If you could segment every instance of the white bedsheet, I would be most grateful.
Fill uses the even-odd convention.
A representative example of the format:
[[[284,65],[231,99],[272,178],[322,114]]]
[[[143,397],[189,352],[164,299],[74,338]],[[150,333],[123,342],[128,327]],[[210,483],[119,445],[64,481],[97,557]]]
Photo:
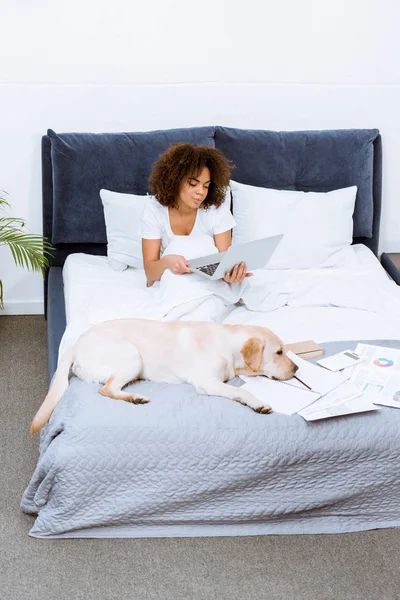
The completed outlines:
[[[341,340],[400,339],[400,288],[391,281],[373,253],[363,245],[349,247],[346,261],[340,267],[321,269],[277,271],[260,270],[244,287],[231,293],[226,283],[218,287],[218,282],[196,281],[201,278],[175,276],[168,272],[161,283],[149,289],[145,287],[145,271],[130,268],[121,273],[110,268],[106,257],[77,254],[68,257],[63,272],[66,306],[67,328],[60,346],[60,356],[76,337],[94,323],[114,318],[131,317],[161,318],[168,320],[190,319],[197,320],[215,319],[227,323],[257,324],[270,328],[287,343],[312,338],[319,342]],[[237,306],[233,304],[241,294],[248,306]],[[210,298],[210,285],[218,292]],[[165,316],[159,306],[167,306]]]

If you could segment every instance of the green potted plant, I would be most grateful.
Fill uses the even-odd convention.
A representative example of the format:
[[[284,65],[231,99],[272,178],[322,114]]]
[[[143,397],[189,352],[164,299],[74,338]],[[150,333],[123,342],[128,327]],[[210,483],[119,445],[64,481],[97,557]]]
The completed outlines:
[[[0,245],[7,245],[11,251],[14,261],[17,266],[25,267],[34,271],[40,271],[44,274],[47,267],[49,266],[48,257],[51,253],[52,247],[48,241],[42,235],[26,233],[22,230],[25,226],[25,220],[13,217],[4,217],[0,216]],[[0,196],[0,209],[10,205],[2,194]],[[3,308],[3,286],[0,279],[0,308]]]

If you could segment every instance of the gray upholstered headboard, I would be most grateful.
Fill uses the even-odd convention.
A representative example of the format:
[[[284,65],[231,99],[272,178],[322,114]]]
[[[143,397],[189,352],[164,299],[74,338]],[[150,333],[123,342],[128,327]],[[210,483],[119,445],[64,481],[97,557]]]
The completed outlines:
[[[378,249],[381,202],[382,159],[381,140],[378,129],[364,129],[279,132],[210,126],[147,132],[94,134],[90,133],[68,133],[58,134],[50,129],[42,139],[43,225],[44,235],[49,238],[55,248],[52,265],[62,266],[68,254],[75,252],[106,254],[106,233],[102,206],[99,194],[101,188],[127,193],[144,194],[148,191],[147,184],[152,165],[156,159],[172,142],[185,141],[216,146],[236,165],[232,176],[236,181],[252,185],[280,189],[323,192],[354,185],[358,186],[354,220],[354,243],[364,243],[377,255]]]

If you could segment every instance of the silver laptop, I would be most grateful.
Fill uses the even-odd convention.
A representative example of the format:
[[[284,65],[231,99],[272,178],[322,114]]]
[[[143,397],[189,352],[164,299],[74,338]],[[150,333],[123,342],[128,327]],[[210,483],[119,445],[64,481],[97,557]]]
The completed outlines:
[[[223,278],[226,272],[230,272],[233,267],[241,262],[246,263],[247,271],[265,267],[283,236],[283,234],[278,235],[249,242],[230,246],[227,251],[214,254],[187,261],[192,271],[211,280],[215,280]]]

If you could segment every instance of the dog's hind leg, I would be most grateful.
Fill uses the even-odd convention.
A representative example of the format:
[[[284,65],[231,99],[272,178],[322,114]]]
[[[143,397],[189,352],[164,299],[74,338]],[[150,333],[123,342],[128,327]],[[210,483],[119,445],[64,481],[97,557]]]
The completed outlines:
[[[133,381],[132,377],[127,380],[126,381],[126,377],[122,377],[117,374],[109,377],[105,384],[100,390],[100,394],[107,396],[114,399],[123,400],[135,404],[145,404],[149,402],[149,399],[141,395],[135,394],[131,392],[126,392],[122,390],[123,386]]]
[[[108,339],[106,344],[95,347],[91,346],[89,350],[83,346],[78,353],[73,368],[73,372],[82,379],[88,381],[94,381],[105,384],[100,389],[100,394],[115,399],[138,404],[148,403],[149,399],[139,394],[121,390],[124,386],[139,378],[142,368],[142,358],[136,346],[128,341]]]

